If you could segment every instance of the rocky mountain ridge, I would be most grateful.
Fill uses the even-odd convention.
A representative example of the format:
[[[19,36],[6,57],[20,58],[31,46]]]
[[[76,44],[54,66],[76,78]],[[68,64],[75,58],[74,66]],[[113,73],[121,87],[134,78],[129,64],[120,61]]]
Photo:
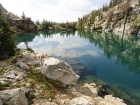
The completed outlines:
[[[78,29],[93,30],[101,30],[107,32],[121,33],[130,34],[140,34],[140,1],[138,0],[122,0],[124,1],[115,6],[108,9],[106,10],[108,11],[104,11],[103,8],[100,9],[96,11],[94,11],[90,14],[85,16],[82,17],[84,18],[79,18],[77,26]]]
[[[13,14],[13,13],[7,11],[2,5],[1,3],[0,5],[0,9],[1,11],[4,15],[5,20],[7,21],[9,25],[11,30],[12,30],[16,33],[20,33],[31,32],[36,31],[39,29],[37,27],[31,19],[31,18],[26,17],[24,18],[18,16]]]

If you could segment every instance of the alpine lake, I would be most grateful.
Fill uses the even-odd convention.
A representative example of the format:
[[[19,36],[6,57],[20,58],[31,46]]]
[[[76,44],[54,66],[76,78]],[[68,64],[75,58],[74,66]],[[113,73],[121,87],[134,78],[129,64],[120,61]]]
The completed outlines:
[[[15,44],[20,48],[30,48],[34,50],[36,52],[43,54],[48,54],[54,57],[61,59],[70,64],[75,72],[80,75],[80,79],[79,79],[78,83],[92,83],[92,82],[96,83],[98,87],[102,86],[103,87],[105,91],[102,93],[107,94],[111,94],[122,99],[129,105],[140,105],[140,36],[136,35],[125,35],[109,33],[101,32],[91,32],[87,31],[77,32],[79,31],[64,32],[44,31],[42,32],[31,33],[25,34],[17,35],[14,39]]]

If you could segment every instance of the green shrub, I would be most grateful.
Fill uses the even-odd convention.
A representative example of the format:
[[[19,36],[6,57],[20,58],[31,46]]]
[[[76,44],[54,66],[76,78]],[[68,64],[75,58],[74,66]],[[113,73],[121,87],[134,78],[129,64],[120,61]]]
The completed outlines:
[[[34,50],[32,50],[32,49],[28,47],[27,50],[31,52],[34,52]]]
[[[98,26],[97,29],[102,29],[102,26]]]
[[[10,59],[10,61],[12,64],[17,62],[18,60],[18,58],[16,54],[14,57],[13,55]]]
[[[12,39],[13,33],[10,29],[8,25],[4,19],[2,13],[1,9],[0,11],[0,60],[8,58],[9,56],[13,56],[14,55],[16,51],[15,52],[16,47]]]
[[[10,87],[10,85],[7,81],[4,85],[1,81],[0,84],[0,90],[4,89],[6,87]]]
[[[138,27],[137,24],[133,24],[131,27],[135,29],[136,28]]]

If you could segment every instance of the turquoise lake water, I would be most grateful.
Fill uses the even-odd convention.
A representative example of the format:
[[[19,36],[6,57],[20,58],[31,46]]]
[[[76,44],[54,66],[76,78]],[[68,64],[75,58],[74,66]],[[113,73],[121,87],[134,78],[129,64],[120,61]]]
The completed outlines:
[[[108,93],[121,98],[129,105],[140,105],[140,36],[133,35],[118,35],[109,33],[99,32],[80,32],[76,31],[74,32],[63,32],[59,33],[55,32],[43,32],[33,33],[18,35],[18,36],[14,38],[14,40],[16,44],[19,48],[25,48],[29,47],[31,48],[36,52],[49,54],[55,57],[62,59],[73,66],[74,71],[80,75],[79,83],[91,82],[95,82],[98,85],[100,85],[104,87]]]

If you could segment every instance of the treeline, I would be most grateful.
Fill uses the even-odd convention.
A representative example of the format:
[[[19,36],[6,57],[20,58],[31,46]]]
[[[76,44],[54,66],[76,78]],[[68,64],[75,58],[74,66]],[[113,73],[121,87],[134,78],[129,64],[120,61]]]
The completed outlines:
[[[65,22],[66,23],[63,22],[58,24],[60,27],[65,28],[76,30],[76,26],[77,22],[67,22],[69,21]]]
[[[59,23],[51,21],[50,21],[43,19],[44,20],[40,22],[39,20],[36,20],[35,24],[36,24],[39,30],[57,30],[55,29],[60,30],[67,29],[76,30],[76,26],[77,22],[67,22],[69,21],[65,22]],[[24,11],[21,17],[23,18],[21,19],[26,19],[26,18]]]
[[[111,8],[123,2],[125,0],[111,0],[109,4],[108,5],[106,4],[103,5],[102,10],[105,11],[106,11]],[[129,1],[131,0],[127,0],[125,1]]]
[[[39,29],[44,30],[50,29],[48,28],[51,27],[53,28],[54,25],[56,25],[56,23],[51,21],[48,21],[44,19],[43,20],[41,23],[39,20],[36,20],[36,25],[37,25]]]
[[[78,30],[82,30],[86,27],[83,27],[86,25],[87,26],[86,29],[90,29],[92,24],[95,28],[95,20],[96,22],[95,18],[98,16],[99,19],[102,19],[103,18],[102,9],[97,9],[99,10],[93,10],[91,13],[91,14],[84,15],[82,18],[78,18],[78,23],[76,27]],[[98,28],[100,28],[99,26]]]
[[[38,20],[36,20],[36,24],[40,30],[52,30],[61,29],[59,30],[64,29],[69,29],[76,30],[76,24],[78,23],[74,22],[68,22],[68,21],[64,23],[65,22],[59,23],[58,23],[50,21],[43,19],[43,21],[41,22]]]
[[[82,30],[86,28],[87,29],[91,29],[91,25],[95,30],[98,29],[102,29],[102,26],[99,26],[95,28],[95,22],[97,19],[95,18],[98,18],[98,20],[102,20],[104,12],[106,12],[111,8],[123,2],[125,0],[111,0],[109,4],[104,4],[103,7],[97,10],[93,10],[90,14],[85,15],[81,18],[78,18],[78,22],[76,27],[78,30]],[[106,17],[110,18],[113,14],[112,15],[113,11],[110,12],[106,14],[109,15]],[[126,2],[129,2],[131,0],[126,0]],[[125,4],[124,7],[122,8],[125,8]]]

